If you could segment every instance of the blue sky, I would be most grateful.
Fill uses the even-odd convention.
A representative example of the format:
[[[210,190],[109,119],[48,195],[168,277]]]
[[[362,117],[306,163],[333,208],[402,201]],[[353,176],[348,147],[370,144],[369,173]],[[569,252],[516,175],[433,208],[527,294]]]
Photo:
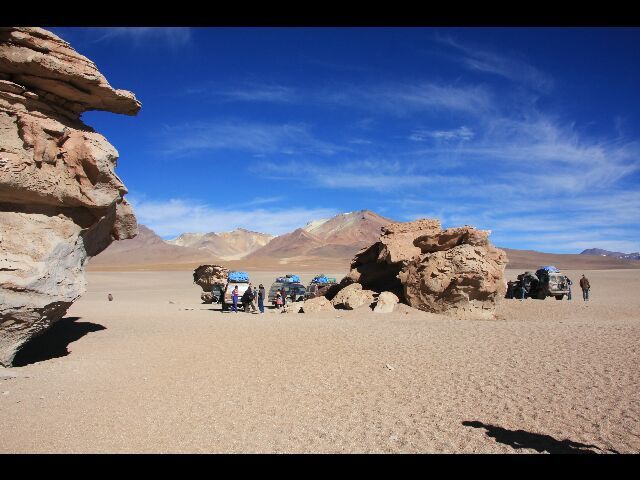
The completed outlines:
[[[225,28],[51,28],[97,65],[113,87],[132,90],[144,106],[135,118],[103,112],[87,112],[82,119],[108,138],[121,154],[117,172],[127,186],[138,220],[169,239],[183,232],[225,231],[240,227],[280,235],[312,220],[347,211],[369,209],[402,222],[422,217],[439,218],[445,226],[473,225],[491,231],[495,245],[570,254],[592,247],[624,251],[640,251],[640,28]]]

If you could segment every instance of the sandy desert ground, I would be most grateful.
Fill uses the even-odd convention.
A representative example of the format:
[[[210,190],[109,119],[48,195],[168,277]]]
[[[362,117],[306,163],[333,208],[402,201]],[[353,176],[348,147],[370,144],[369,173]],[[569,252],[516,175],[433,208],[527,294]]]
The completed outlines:
[[[314,314],[267,314],[223,313],[215,306],[201,304],[190,271],[136,272],[90,272],[88,290],[58,325],[16,358],[22,366],[0,370],[0,452],[568,452],[640,452],[640,270],[601,270],[586,272],[593,286],[591,302],[583,302],[578,291],[573,301],[502,301],[494,321],[466,321],[414,311],[383,315],[361,311]],[[277,272],[251,272],[253,281],[268,286]],[[568,272],[576,284],[582,272]],[[514,278],[517,271],[507,271],[507,278]]]

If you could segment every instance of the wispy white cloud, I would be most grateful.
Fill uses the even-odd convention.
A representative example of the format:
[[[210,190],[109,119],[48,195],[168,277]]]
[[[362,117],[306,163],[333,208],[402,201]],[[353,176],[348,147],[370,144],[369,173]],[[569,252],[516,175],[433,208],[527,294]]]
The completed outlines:
[[[97,27],[94,29],[98,35],[94,42],[104,42],[116,39],[124,39],[129,41],[138,46],[145,44],[162,42],[172,47],[178,47],[183,46],[189,43],[191,39],[191,29],[186,27]]]
[[[384,159],[370,160],[344,161],[339,165],[333,165],[329,168],[321,164],[304,163],[292,164],[285,166],[268,162],[261,166],[268,177],[288,181],[298,182],[303,181],[311,185],[327,188],[336,189],[369,190],[390,192],[401,190],[414,189],[432,185],[442,186],[465,185],[471,180],[464,176],[448,176],[435,173],[431,174],[420,172],[416,166],[407,162],[393,161]],[[288,173],[282,176],[283,171]]]
[[[466,132],[461,129],[450,131],[412,131],[409,137],[415,141],[431,138],[438,139],[454,139],[458,141],[436,141],[434,146],[415,150],[412,155],[433,159],[445,159],[453,165],[474,171],[481,177],[490,171],[489,183],[500,183],[504,189],[511,185],[526,185],[529,192],[546,195],[552,192],[556,194],[584,194],[595,188],[609,188],[640,171],[640,143],[621,139],[601,138],[581,134],[573,123],[567,123],[536,110],[502,112],[497,107],[492,113],[481,116],[474,132]]]
[[[345,86],[317,93],[314,98],[321,102],[365,110],[377,114],[389,114],[401,116],[427,111],[451,111],[477,115],[490,109],[493,103],[491,94],[488,89],[480,85],[464,85],[442,84],[430,82],[418,82],[414,83],[392,83],[376,85]]]
[[[277,235],[291,231],[303,226],[312,219],[330,217],[340,212],[331,209],[323,208],[309,209],[301,207],[291,208],[255,208],[257,204],[250,202],[246,204],[236,203],[234,208],[220,208],[197,200],[185,199],[153,200],[133,196],[130,201],[133,206],[138,222],[147,226],[164,238],[172,238],[182,233],[188,232],[195,233],[228,231],[240,227],[255,231]]]
[[[472,70],[498,75],[541,92],[548,92],[553,88],[554,82],[551,76],[534,67],[522,59],[497,53],[488,49],[464,45],[454,39],[450,36],[437,36],[438,40],[442,43],[449,46],[458,51],[461,55],[455,58],[466,67]]]
[[[481,85],[461,85],[426,81],[406,82],[391,82],[383,84],[356,83],[308,86],[301,87],[265,82],[261,83],[241,81],[230,87],[211,84],[192,86],[177,94],[184,95],[195,95],[223,101],[251,102],[302,105],[306,107],[342,107],[375,115],[388,114],[402,116],[428,111],[449,111],[477,115],[485,112],[493,106],[493,99],[490,90]],[[377,119],[369,117],[360,121],[360,128],[367,129]]]
[[[221,121],[221,122],[205,122],[187,123],[175,126],[167,126],[163,134],[160,147],[165,155],[182,156],[204,151],[233,150],[259,155],[268,154],[282,154],[286,155],[305,154],[332,155],[339,151],[344,151],[345,147],[318,139],[314,136],[305,124],[265,124],[267,123]]]
[[[196,89],[197,93],[215,97],[223,100],[245,102],[259,102],[282,103],[288,104],[295,103],[299,103],[304,100],[298,89],[289,86],[277,84],[259,83],[248,83],[246,82],[226,88],[218,88],[214,87],[205,89]]]
[[[263,205],[272,203],[276,203],[280,201],[284,200],[285,197],[281,196],[276,196],[272,197],[258,197],[243,203],[244,207],[249,206]]]
[[[470,141],[475,135],[471,128],[464,126],[459,127],[459,128],[451,130],[430,130],[418,129],[413,131],[409,137],[410,140],[417,141],[424,141],[428,139],[431,139],[447,141],[455,140],[464,141]]]

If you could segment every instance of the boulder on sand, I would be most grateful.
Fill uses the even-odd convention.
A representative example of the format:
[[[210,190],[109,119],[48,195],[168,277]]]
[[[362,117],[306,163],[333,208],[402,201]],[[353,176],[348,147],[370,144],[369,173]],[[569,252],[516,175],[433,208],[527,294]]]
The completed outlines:
[[[303,313],[312,313],[329,311],[333,312],[335,309],[332,303],[327,298],[323,297],[316,297],[305,301],[302,305],[301,309]]]
[[[349,310],[353,310],[363,306],[369,306],[373,303],[375,292],[368,290],[363,290],[362,285],[356,283],[352,283],[344,288],[335,296],[331,302],[335,308],[340,308]]]
[[[373,310],[376,313],[389,313],[393,312],[396,306],[400,299],[394,294],[390,292],[383,292],[379,294],[379,295],[376,303]]]

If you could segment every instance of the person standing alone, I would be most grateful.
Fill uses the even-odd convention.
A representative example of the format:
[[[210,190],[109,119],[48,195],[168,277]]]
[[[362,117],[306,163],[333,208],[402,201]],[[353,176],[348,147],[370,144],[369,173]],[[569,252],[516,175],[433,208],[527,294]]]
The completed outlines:
[[[589,294],[590,286],[589,280],[585,277],[584,273],[581,278],[579,283],[582,290],[583,296],[583,300],[588,302],[589,298]]]
[[[260,283],[258,290],[258,307],[261,313],[264,313],[264,301],[266,292],[264,286]]]

